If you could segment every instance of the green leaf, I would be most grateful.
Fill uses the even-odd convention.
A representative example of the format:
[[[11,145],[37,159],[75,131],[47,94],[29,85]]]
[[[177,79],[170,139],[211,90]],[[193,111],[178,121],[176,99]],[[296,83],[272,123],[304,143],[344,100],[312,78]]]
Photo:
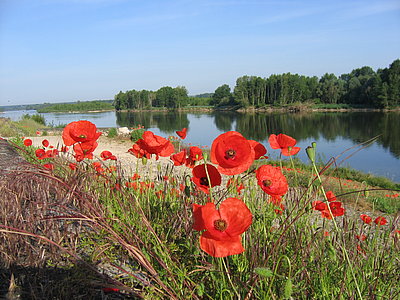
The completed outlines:
[[[292,282],[290,278],[288,278],[285,284],[284,291],[284,297],[285,299],[289,299],[291,296],[293,291],[292,286]]]
[[[261,276],[266,277],[272,277],[274,274],[270,269],[261,267],[257,267],[259,268],[255,268],[255,273]]]

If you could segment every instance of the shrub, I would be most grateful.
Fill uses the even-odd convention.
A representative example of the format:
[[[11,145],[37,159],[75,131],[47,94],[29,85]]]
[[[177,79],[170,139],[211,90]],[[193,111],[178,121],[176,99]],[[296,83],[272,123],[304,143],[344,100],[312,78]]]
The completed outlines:
[[[107,137],[112,138],[116,137],[117,135],[118,137],[117,129],[115,128],[110,128],[110,130],[108,132]]]

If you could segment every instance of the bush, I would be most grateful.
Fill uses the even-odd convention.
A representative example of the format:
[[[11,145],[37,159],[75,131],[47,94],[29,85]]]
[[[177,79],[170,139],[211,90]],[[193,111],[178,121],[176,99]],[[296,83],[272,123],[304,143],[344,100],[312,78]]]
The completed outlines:
[[[112,138],[116,137],[117,135],[118,137],[117,129],[115,128],[111,128],[108,132],[107,137]]]
[[[44,116],[39,114],[30,115],[28,114],[24,114],[21,118],[25,120],[30,119],[44,126],[46,125],[46,122]]]

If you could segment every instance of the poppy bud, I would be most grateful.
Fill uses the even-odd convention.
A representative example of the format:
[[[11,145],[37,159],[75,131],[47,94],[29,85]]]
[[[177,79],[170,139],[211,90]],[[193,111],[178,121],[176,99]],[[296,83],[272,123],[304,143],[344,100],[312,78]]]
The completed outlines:
[[[312,142],[311,145],[315,150],[316,148],[316,142]]]
[[[315,155],[316,157],[315,149],[314,147],[310,147],[310,146],[306,148],[306,152],[309,159],[314,163],[315,161]]]
[[[147,164],[147,158],[146,157],[142,157],[141,160],[142,160],[142,164],[145,165]]]
[[[190,197],[190,186],[186,185],[184,189],[184,192],[187,197]]]

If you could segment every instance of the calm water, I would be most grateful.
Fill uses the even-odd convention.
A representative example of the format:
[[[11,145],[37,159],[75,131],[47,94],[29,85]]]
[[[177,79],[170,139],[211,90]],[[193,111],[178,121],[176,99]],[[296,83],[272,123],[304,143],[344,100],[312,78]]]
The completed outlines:
[[[189,113],[143,112],[138,113],[128,112],[119,113],[113,112],[103,112],[101,113],[66,114],[60,113],[49,113],[43,114],[48,124],[58,125],[80,120],[88,120],[100,127],[133,127],[139,124],[161,136],[175,135],[175,131],[187,126],[189,134],[184,142],[196,145],[211,145],[212,141],[221,133],[231,130],[235,130],[243,134],[246,138],[256,140],[266,145],[270,157],[277,158],[278,151],[270,148],[268,142],[269,135],[273,133],[277,134],[284,133],[297,139],[299,145],[303,150],[299,153],[298,157],[307,163],[308,160],[304,149],[314,141],[317,142],[317,149],[320,159],[325,162],[330,158],[338,156],[345,150],[379,135],[377,140],[363,149],[355,153],[360,147],[346,151],[338,160],[339,166],[349,166],[362,171],[387,177],[400,183],[400,113],[365,112],[327,113],[320,112],[310,113],[250,113],[242,114],[233,112]],[[3,117],[8,117],[14,120],[19,120],[22,114],[27,113],[33,114],[37,111],[15,111],[0,114]]]

